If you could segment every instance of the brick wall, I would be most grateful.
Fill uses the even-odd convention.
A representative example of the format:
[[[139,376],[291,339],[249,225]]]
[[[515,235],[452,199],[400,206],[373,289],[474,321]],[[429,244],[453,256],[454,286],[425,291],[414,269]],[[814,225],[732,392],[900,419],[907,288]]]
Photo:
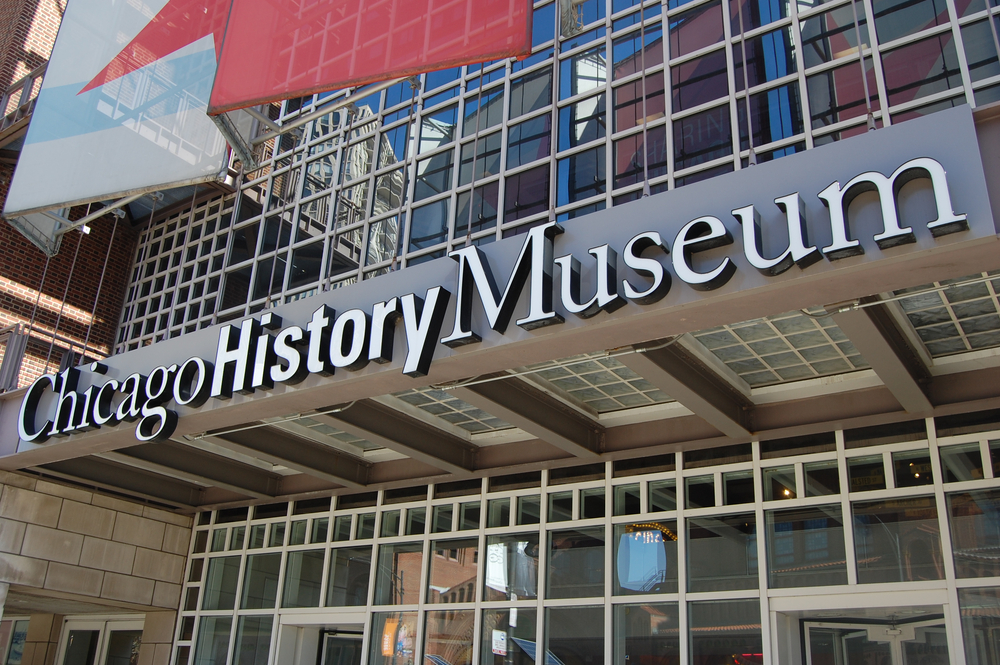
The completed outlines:
[[[22,368],[20,386],[27,385],[44,372],[53,332],[74,342],[76,351],[80,353],[92,319],[93,325],[88,348],[103,356],[109,355],[113,346],[134,252],[137,235],[127,220],[120,221],[115,232],[106,274],[96,312],[92,317],[95,298],[114,225],[114,217],[107,215],[92,224],[89,236],[75,231],[65,236],[59,254],[50,261],[40,299],[38,292],[45,266],[46,255],[6,222],[0,222],[0,328],[17,323],[29,324],[37,298],[38,304],[33,327],[34,333]],[[9,166],[0,166],[0,207],[5,199],[12,171]],[[50,371],[57,368],[67,343],[56,340],[48,365]],[[82,206],[75,209],[71,218],[80,218],[87,210]],[[80,248],[74,268],[73,263],[78,243]],[[61,301],[65,292],[66,300],[64,308]],[[66,292],[67,282],[72,285]]]
[[[189,517],[122,500],[13,473],[0,472],[0,581],[25,589],[36,588],[58,593],[82,600],[95,599],[102,604],[134,609],[144,607],[176,610],[179,605],[192,522]]]
[[[0,88],[4,89],[49,59],[67,0],[0,0],[0,26],[4,26],[0,33]]]

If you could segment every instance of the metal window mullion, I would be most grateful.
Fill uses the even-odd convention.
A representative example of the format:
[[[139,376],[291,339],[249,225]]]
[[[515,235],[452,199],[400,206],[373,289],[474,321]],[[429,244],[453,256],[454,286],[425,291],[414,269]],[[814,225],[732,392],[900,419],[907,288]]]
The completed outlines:
[[[847,583],[849,587],[856,587],[858,583],[856,555],[853,526],[853,519],[849,495],[850,482],[843,429],[836,429],[835,434],[837,460],[840,482],[840,500],[847,566]]]
[[[868,36],[870,54],[872,58],[875,75],[883,126],[890,126],[892,122],[888,112],[889,103],[877,32],[874,19],[873,0],[862,0],[865,13],[866,29]],[[862,59],[862,67],[864,67],[864,51],[863,46],[859,41],[858,46],[859,55]],[[859,26],[861,17],[859,16]],[[865,70],[867,80],[867,70]]]
[[[678,543],[677,551],[678,581],[678,613],[680,642],[679,647],[680,663],[690,663],[690,636],[687,599],[688,573],[687,559],[689,539],[686,524],[685,506],[683,480],[679,471],[683,468],[683,451],[678,451],[675,455],[675,467],[677,471],[675,490],[676,502],[676,516]]]
[[[614,537],[611,522],[613,510],[611,478],[613,474],[613,462],[607,461],[605,465],[604,484],[605,515],[604,520],[604,565],[605,569],[603,602],[604,610],[604,653],[605,663],[615,663],[613,650],[614,640],[614,609],[612,605],[614,577]]]
[[[536,597],[537,610],[536,619],[536,645],[541,645],[541,650],[536,646],[536,665],[546,665],[545,660],[538,660],[538,652],[547,654],[548,648],[546,637],[547,623],[547,617],[545,611],[545,601],[548,597],[547,588],[547,581],[549,573],[548,564],[549,537],[547,519],[547,510],[548,470],[542,470],[541,484],[539,490],[540,494],[539,507],[539,559],[537,581],[538,586]],[[559,30],[558,15],[557,11],[557,30]]]
[[[762,492],[757,489],[763,487],[761,480],[760,449],[760,441],[751,441],[754,491],[754,508],[756,524],[756,529],[759,602],[761,626],[763,662],[769,663],[775,661],[775,655],[771,653],[773,648],[768,592],[768,577],[770,568],[767,557],[767,533]],[[748,66],[744,61],[744,67]]]

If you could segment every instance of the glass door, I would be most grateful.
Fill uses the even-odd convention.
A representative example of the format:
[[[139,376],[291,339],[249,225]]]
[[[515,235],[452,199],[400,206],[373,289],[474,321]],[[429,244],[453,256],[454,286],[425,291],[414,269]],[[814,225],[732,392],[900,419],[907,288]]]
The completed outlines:
[[[948,644],[944,620],[937,619],[904,624],[880,623],[831,623],[805,622],[807,648],[807,665],[949,665]]]
[[[361,637],[349,637],[325,634],[321,665],[360,665],[362,656],[362,642]]]
[[[60,646],[56,661],[61,665],[138,665],[143,626],[143,620],[115,619],[94,620],[82,619],[70,619],[65,622],[60,640]]]

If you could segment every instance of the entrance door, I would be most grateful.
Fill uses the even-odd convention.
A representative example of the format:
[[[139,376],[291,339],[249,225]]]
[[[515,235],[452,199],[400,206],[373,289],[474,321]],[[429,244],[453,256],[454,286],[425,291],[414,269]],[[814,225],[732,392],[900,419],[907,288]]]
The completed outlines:
[[[60,639],[60,651],[56,661],[62,665],[137,665],[144,621],[140,620],[109,619],[105,620],[74,620],[66,620]]]
[[[807,648],[807,665],[949,665],[948,644],[944,620],[936,619],[909,623],[833,623],[805,622],[805,633]]]
[[[324,642],[321,665],[360,665],[362,656],[362,639],[358,638],[326,634],[324,638]]]

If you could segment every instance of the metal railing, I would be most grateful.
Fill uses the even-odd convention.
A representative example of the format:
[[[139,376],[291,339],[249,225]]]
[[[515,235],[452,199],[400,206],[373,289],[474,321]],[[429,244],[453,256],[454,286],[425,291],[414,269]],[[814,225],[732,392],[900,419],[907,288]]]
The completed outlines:
[[[47,62],[20,79],[7,88],[0,97],[0,111],[4,115],[0,119],[0,131],[7,129],[30,115],[33,109],[47,66]]]

